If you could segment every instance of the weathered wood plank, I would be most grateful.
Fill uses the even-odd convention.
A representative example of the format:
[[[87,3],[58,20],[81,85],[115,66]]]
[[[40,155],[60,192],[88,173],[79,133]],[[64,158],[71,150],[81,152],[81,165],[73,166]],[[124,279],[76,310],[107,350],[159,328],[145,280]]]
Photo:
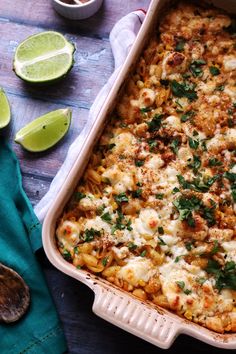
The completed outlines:
[[[130,12],[138,8],[143,7],[147,9],[150,2],[150,0],[134,0],[130,1],[118,0],[105,0],[99,11],[93,16],[88,19],[76,21],[67,20],[56,13],[53,9],[50,1],[42,0],[33,1],[17,0],[17,6],[12,6],[12,0],[4,0],[4,3],[0,2],[0,17],[22,24],[28,24],[37,27],[41,27],[45,29],[54,29],[67,32],[83,34],[87,37],[107,37],[115,22],[120,18]]]

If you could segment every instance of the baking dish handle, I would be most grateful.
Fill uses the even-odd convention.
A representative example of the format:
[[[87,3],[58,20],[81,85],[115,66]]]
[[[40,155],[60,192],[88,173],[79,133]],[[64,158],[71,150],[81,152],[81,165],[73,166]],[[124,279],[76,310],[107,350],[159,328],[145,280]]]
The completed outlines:
[[[121,292],[97,285],[99,286],[94,286],[95,298],[93,305],[93,312],[100,317],[123,329],[164,349],[169,348],[179,333],[179,327],[175,321],[163,314],[159,313],[157,309],[147,307],[147,305],[138,300],[134,299],[131,300]]]

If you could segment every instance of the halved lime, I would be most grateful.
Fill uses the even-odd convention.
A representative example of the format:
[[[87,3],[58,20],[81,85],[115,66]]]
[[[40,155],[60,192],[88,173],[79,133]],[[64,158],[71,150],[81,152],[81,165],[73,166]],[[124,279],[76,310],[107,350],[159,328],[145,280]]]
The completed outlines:
[[[10,123],[11,115],[10,108],[8,100],[4,91],[1,87],[0,90],[0,128],[3,128],[8,125],[9,121]]]
[[[44,115],[37,118],[28,124],[16,133],[15,142],[20,144],[27,150],[33,152],[39,152],[44,151],[53,146],[60,140],[62,139],[69,129],[71,120],[72,113],[71,109],[67,108],[68,109],[61,109],[50,112]]]
[[[52,31],[47,31],[29,37],[18,46],[15,53],[13,65],[13,68],[16,74],[22,79],[31,83],[50,83],[63,77],[70,71],[73,66],[73,54],[75,50],[75,46],[70,42],[60,33]]]

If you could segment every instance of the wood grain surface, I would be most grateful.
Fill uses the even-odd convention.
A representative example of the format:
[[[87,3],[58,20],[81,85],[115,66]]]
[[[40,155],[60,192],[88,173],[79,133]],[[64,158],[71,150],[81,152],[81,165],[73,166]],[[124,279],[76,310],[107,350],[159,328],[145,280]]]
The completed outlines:
[[[109,34],[113,26],[121,17],[138,8],[147,9],[150,0],[105,0],[99,12],[89,19],[81,21],[73,21],[65,19],[57,14],[53,9],[50,0],[0,0],[0,85],[6,90],[12,109],[12,121],[10,125],[3,133],[7,136],[20,161],[23,178],[23,186],[31,202],[34,206],[47,191],[52,180],[65,158],[69,146],[85,125],[89,109],[99,91],[106,82],[113,70],[113,59],[109,41]],[[61,319],[68,343],[68,354],[148,354],[161,353],[162,350],[110,324],[99,318],[92,313],[93,294],[87,287],[56,270],[47,260],[42,249],[38,255]],[[33,87],[22,82],[12,71],[12,63],[15,49],[19,43],[28,36],[44,30],[54,30],[59,31],[76,44],[75,64],[70,74],[62,81],[55,85],[47,87]],[[46,152],[38,154],[28,153],[12,141],[16,131],[38,116],[52,110],[63,107],[71,107],[73,111],[73,119],[71,128],[68,134],[58,145]],[[226,353],[225,350],[213,348],[192,338],[181,335],[166,353]]]

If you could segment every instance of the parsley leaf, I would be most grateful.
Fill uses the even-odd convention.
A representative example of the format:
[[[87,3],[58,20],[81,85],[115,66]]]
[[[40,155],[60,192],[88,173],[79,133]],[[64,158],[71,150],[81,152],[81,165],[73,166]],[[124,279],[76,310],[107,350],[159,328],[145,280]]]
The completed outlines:
[[[151,109],[150,107],[142,107],[144,108],[140,108],[140,112],[143,114],[148,112],[152,110]]]
[[[163,193],[159,193],[155,195],[156,199],[162,200],[164,198],[164,194]]]
[[[81,238],[84,242],[89,242],[93,241],[95,236],[101,236],[101,234],[99,230],[96,230],[93,228],[89,229],[86,229],[84,232],[84,233]]]
[[[180,140],[177,136],[177,138],[173,139],[170,145],[171,148],[174,153],[177,154],[178,152],[178,148],[180,144]]]
[[[201,165],[201,161],[199,157],[195,155],[193,155],[193,159],[192,162],[187,165],[189,167],[194,170],[192,171],[195,173],[197,173],[197,172],[199,169]]]
[[[176,45],[175,50],[179,52],[183,51],[186,41],[182,39],[180,39]]]
[[[117,195],[114,197],[115,201],[119,204],[123,202],[128,202],[128,198],[125,192],[121,193]]]
[[[195,115],[195,112],[193,111],[189,111],[185,113],[181,116],[180,120],[181,118],[181,122],[185,122],[187,121]]]
[[[212,259],[209,259],[208,262],[207,266],[205,270],[209,273],[214,275],[216,282],[216,288],[220,291],[223,289],[229,289],[236,290],[236,264],[234,261],[230,261],[225,263],[224,267],[220,267],[222,266],[216,261]]]
[[[220,74],[220,71],[218,67],[212,66],[209,68],[211,74],[214,76],[216,76]]]
[[[173,94],[174,95],[178,97],[186,97],[191,101],[195,100],[198,97],[196,92],[195,89],[196,85],[191,83],[185,83],[187,82],[181,83],[179,83],[175,80],[174,79],[171,83],[171,90]]]
[[[190,148],[197,150],[195,149],[197,149],[199,145],[199,141],[197,140],[195,140],[190,137],[189,138],[189,144]]]
[[[154,132],[160,129],[163,115],[161,114],[156,114],[150,122],[147,122],[148,126],[148,130],[151,132]]]
[[[129,242],[127,246],[129,247],[127,248],[131,251],[134,251],[137,247],[137,245],[132,242]]]
[[[143,160],[135,160],[135,164],[138,168],[139,167],[143,166],[145,161]]]
[[[112,219],[110,214],[108,213],[110,212],[108,212],[104,213],[102,216],[101,214],[101,219],[108,223],[111,223]]]
[[[202,76],[203,72],[201,68],[201,66],[206,64],[205,60],[201,59],[197,60],[196,60],[191,63],[189,69],[193,76],[195,77]]]
[[[86,195],[85,194],[80,192],[81,191],[76,191],[78,192],[75,192],[73,196],[75,201],[78,202],[82,199],[86,197]]]
[[[208,164],[210,167],[217,166],[221,166],[222,164],[222,162],[215,158],[210,158]]]
[[[132,196],[133,198],[137,198],[141,197],[142,193],[142,189],[138,189],[132,192]]]

